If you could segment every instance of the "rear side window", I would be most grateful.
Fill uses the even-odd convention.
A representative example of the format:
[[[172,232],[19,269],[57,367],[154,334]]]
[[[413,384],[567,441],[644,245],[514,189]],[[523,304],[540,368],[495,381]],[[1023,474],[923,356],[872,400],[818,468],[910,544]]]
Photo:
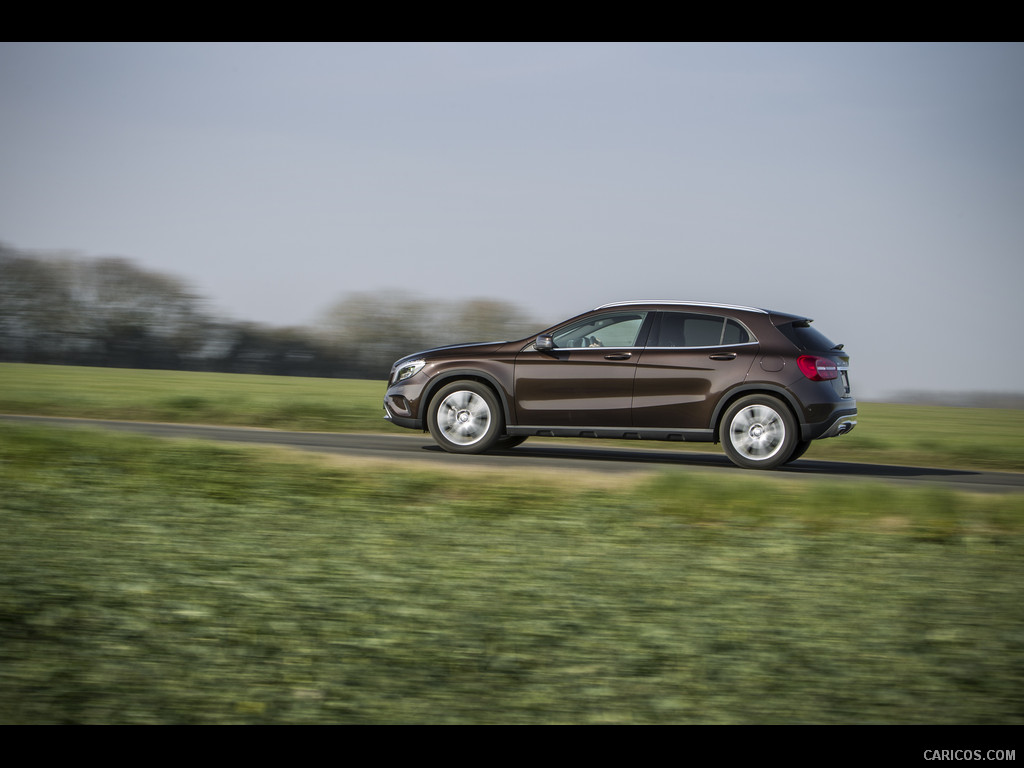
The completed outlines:
[[[806,351],[822,353],[831,351],[837,348],[837,345],[810,325],[810,320],[801,322],[785,323],[778,326],[781,333],[799,348]]]
[[[730,318],[709,315],[675,312],[666,312],[661,314],[652,340],[648,345],[654,347],[708,347],[747,343],[752,340],[751,335],[739,322]]]

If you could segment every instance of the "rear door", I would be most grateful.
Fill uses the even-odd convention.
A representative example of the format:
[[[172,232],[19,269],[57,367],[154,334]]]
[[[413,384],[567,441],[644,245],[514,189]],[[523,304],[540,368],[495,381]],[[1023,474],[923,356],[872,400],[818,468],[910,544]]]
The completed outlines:
[[[738,319],[712,314],[681,311],[665,311],[657,313],[647,345],[641,353],[634,382],[632,427],[657,429],[708,429],[716,403],[723,393],[735,385],[743,382],[757,354],[759,346],[752,333]]]

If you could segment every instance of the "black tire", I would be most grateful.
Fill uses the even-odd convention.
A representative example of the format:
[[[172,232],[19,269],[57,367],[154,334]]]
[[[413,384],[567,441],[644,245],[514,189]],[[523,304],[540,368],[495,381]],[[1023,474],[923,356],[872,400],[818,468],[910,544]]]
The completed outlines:
[[[457,381],[442,387],[431,400],[427,421],[430,434],[440,447],[447,452],[469,454],[482,453],[495,447],[504,432],[504,419],[498,399],[490,388],[476,381]]]
[[[721,423],[719,437],[729,459],[738,466],[751,469],[773,469],[789,461],[799,441],[795,419],[787,406],[779,399],[766,395],[750,395],[739,399],[728,408]]]
[[[796,444],[793,452],[787,460],[788,464],[802,457],[810,446],[812,441],[801,441]]]
[[[505,450],[515,448],[527,440],[529,436],[523,435],[507,435],[500,438],[497,442],[495,448]]]

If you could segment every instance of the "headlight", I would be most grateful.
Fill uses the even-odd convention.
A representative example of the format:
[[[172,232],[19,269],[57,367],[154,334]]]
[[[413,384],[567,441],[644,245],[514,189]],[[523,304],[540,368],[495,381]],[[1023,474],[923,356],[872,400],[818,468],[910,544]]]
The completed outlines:
[[[414,375],[422,369],[427,361],[420,359],[405,363],[396,369],[392,378],[392,384],[402,381]]]

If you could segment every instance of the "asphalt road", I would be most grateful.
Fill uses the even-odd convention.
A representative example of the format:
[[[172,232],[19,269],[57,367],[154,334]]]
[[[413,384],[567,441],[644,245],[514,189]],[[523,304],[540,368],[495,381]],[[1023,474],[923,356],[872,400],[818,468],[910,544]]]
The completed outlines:
[[[67,426],[79,425],[139,433],[166,438],[204,439],[225,442],[271,445],[332,454],[415,462],[440,462],[451,466],[500,468],[512,473],[538,468],[580,472],[636,472],[660,470],[669,467],[684,471],[699,471],[752,477],[758,473],[736,468],[721,452],[686,452],[638,447],[625,441],[595,441],[586,445],[553,441],[528,441],[515,449],[476,456],[453,455],[441,451],[429,437],[413,434],[375,434],[299,432],[252,428],[117,421],[33,416],[3,415],[0,419]],[[869,479],[900,483],[924,484],[977,492],[1024,492],[1024,474],[814,460],[812,446],[811,455],[771,473],[795,478],[820,479]]]

